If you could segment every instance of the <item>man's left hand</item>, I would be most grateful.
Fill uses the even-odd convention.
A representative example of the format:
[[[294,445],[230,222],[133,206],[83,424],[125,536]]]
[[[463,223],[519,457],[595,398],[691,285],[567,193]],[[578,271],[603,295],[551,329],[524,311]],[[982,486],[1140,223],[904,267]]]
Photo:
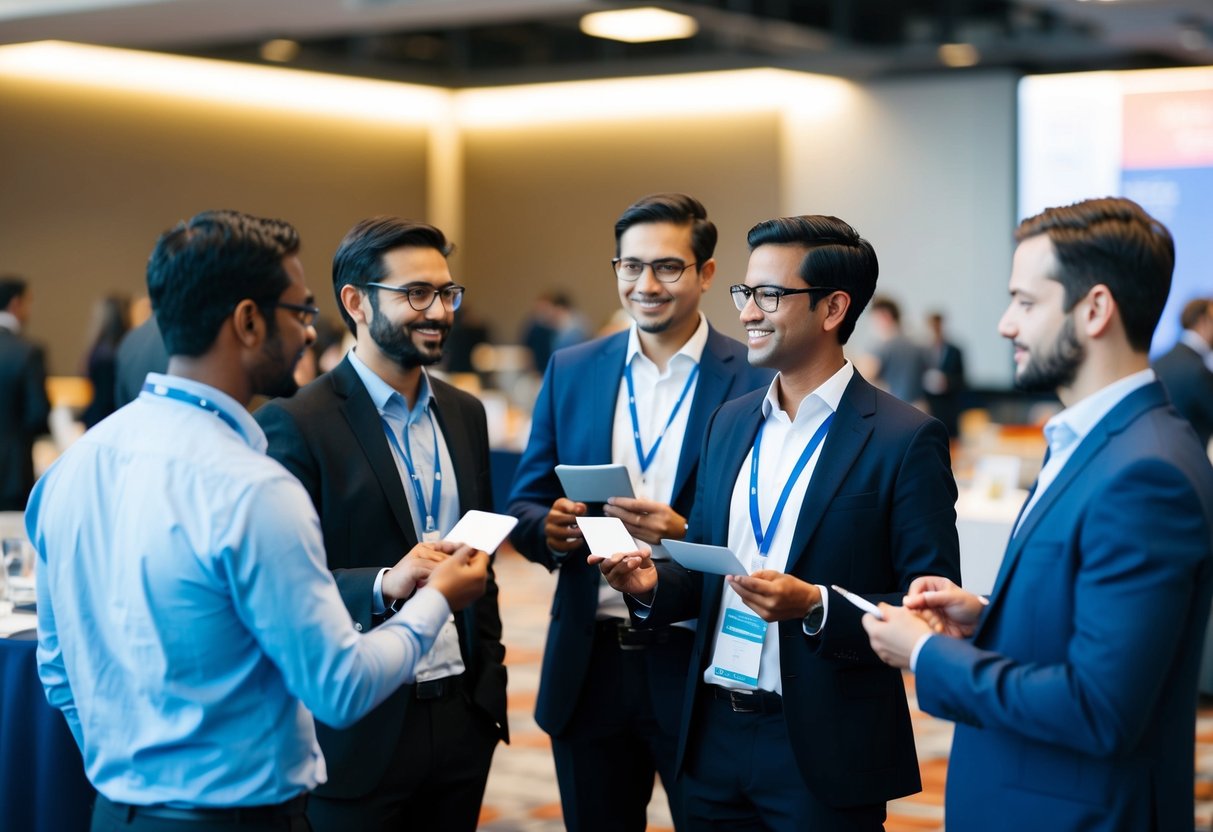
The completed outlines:
[[[685,518],[669,506],[655,501],[636,498],[612,497],[602,510],[606,516],[615,517],[623,521],[628,532],[635,539],[653,545],[659,544],[662,538],[681,539],[685,537],[687,526]]]
[[[881,660],[893,667],[908,668],[914,647],[922,636],[933,632],[931,626],[915,612],[904,607],[880,603],[879,607],[885,617],[884,622],[869,613],[862,616],[862,624],[868,634],[873,650]]]
[[[727,580],[743,602],[765,621],[770,622],[803,618],[820,599],[820,591],[817,586],[778,571],[766,569],[757,571],[747,576],[728,576]]]

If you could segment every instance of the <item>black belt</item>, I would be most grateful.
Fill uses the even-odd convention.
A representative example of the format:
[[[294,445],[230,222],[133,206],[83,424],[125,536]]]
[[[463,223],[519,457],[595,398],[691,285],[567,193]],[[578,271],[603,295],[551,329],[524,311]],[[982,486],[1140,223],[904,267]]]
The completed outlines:
[[[665,644],[670,641],[672,627],[664,626],[648,628],[639,628],[631,627],[627,622],[617,618],[609,618],[597,621],[595,627],[597,634],[608,636],[615,640],[622,650],[640,650],[651,646]]]
[[[124,815],[128,821],[135,817],[224,824],[257,823],[278,819],[301,817],[306,813],[307,794],[303,794],[277,805],[269,805],[215,808],[179,808],[161,805],[135,805],[110,801],[102,795],[97,795],[97,806],[109,806],[112,811]]]
[[[747,691],[728,689],[715,685],[707,685],[713,698],[728,703],[731,710],[737,713],[782,713],[782,697],[774,692],[763,690]]]
[[[446,698],[454,695],[461,690],[462,675],[455,675],[418,682],[414,685],[414,698],[421,700],[433,700]]]

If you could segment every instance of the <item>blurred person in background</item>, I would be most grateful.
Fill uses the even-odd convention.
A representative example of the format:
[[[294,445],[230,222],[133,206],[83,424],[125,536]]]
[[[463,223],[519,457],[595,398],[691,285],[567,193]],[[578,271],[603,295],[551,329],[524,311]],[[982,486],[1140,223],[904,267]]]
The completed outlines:
[[[129,300],[122,296],[108,296],[95,303],[90,331],[90,346],[83,361],[85,374],[92,386],[92,400],[80,418],[88,429],[116,410],[115,395],[118,345],[129,328]]]
[[[921,346],[909,338],[902,330],[900,309],[897,303],[888,297],[878,296],[871,301],[869,314],[879,342],[872,352],[877,362],[876,376],[878,383],[894,396],[925,411],[926,403],[923,379],[928,367],[926,357]]]
[[[149,372],[163,373],[167,369],[169,357],[155,315],[151,314],[144,321],[128,331],[119,343],[115,359],[115,378],[113,404],[116,410],[137,398]]]
[[[1213,437],[1213,371],[1208,367],[1213,358],[1213,299],[1199,297],[1186,304],[1181,313],[1182,332],[1178,341],[1172,349],[1157,359],[1153,365],[1159,379],[1165,386],[1175,407],[1194,427],[1203,447],[1207,450]]]
[[[922,384],[931,414],[944,423],[950,437],[957,437],[960,407],[960,398],[965,386],[964,356],[960,348],[946,338],[944,318],[940,312],[932,312],[926,318],[930,339],[925,351],[926,367]]]
[[[0,511],[22,511],[34,482],[33,449],[35,438],[47,432],[50,405],[46,390],[45,356],[41,347],[24,337],[23,331],[29,320],[33,294],[24,280],[15,276],[0,277]]]

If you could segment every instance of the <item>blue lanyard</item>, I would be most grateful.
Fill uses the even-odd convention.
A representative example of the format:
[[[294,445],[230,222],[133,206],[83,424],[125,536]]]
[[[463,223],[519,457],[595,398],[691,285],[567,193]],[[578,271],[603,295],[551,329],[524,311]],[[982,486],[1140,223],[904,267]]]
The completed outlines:
[[[632,369],[630,363],[625,366],[624,372],[628,393],[628,401],[633,431],[634,441],[641,473],[645,473],[651,464],[666,433],[675,419],[699,373],[700,365],[696,362],[683,389],[680,394],[664,427],[647,453],[644,451],[641,439],[638,415],[635,396]]]
[[[212,401],[192,394],[179,389],[145,381],[142,391],[166,398],[196,406],[214,413],[239,434],[243,435],[243,431],[237,420]]]
[[[761,526],[758,503],[758,477],[761,440],[766,421],[759,426],[752,453],[749,504],[751,522],[760,557],[765,558],[770,550],[774,535],[791,492],[797,480],[810,459],[826,435],[834,417],[832,411],[809,441],[797,461],[775,507],[765,532]]]
[[[405,446],[402,450],[394,430],[385,418],[381,416],[388,438],[396,452],[404,461],[417,502],[417,506],[425,518],[423,533],[430,534],[438,532],[436,517],[440,505],[441,491],[441,462],[436,429],[432,413],[427,408],[426,412],[430,422],[433,437],[434,457],[434,475],[431,502],[427,507],[421,483],[411,458],[411,447],[409,439],[409,426],[406,418],[403,434]]]

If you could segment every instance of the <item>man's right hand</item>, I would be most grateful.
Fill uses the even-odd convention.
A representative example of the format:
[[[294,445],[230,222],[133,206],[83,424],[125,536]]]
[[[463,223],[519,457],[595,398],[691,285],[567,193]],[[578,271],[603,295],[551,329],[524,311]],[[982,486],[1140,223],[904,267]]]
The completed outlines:
[[[429,576],[428,586],[437,590],[444,595],[452,611],[458,611],[469,605],[485,594],[487,582],[489,555],[466,545],[460,545],[456,551],[433,569]]]
[[[563,497],[556,500],[546,517],[544,527],[547,545],[553,552],[568,553],[583,545],[584,540],[580,528],[576,523],[576,518],[587,514],[587,507],[585,503],[576,502]]]
[[[458,544],[441,541],[430,543],[419,543],[394,566],[385,573],[381,584],[381,590],[385,605],[390,606],[397,601],[406,600],[417,589],[424,586],[434,568],[458,548]]]
[[[658,581],[658,576],[649,551],[635,551],[615,554],[607,558],[590,554],[586,560],[591,564],[598,564],[601,573],[612,588],[635,597],[646,604],[650,603]]]
[[[903,602],[904,607],[915,612],[930,624],[935,632],[956,637],[967,637],[972,634],[986,605],[980,597],[960,588],[947,578],[935,576],[925,576],[913,580]]]

